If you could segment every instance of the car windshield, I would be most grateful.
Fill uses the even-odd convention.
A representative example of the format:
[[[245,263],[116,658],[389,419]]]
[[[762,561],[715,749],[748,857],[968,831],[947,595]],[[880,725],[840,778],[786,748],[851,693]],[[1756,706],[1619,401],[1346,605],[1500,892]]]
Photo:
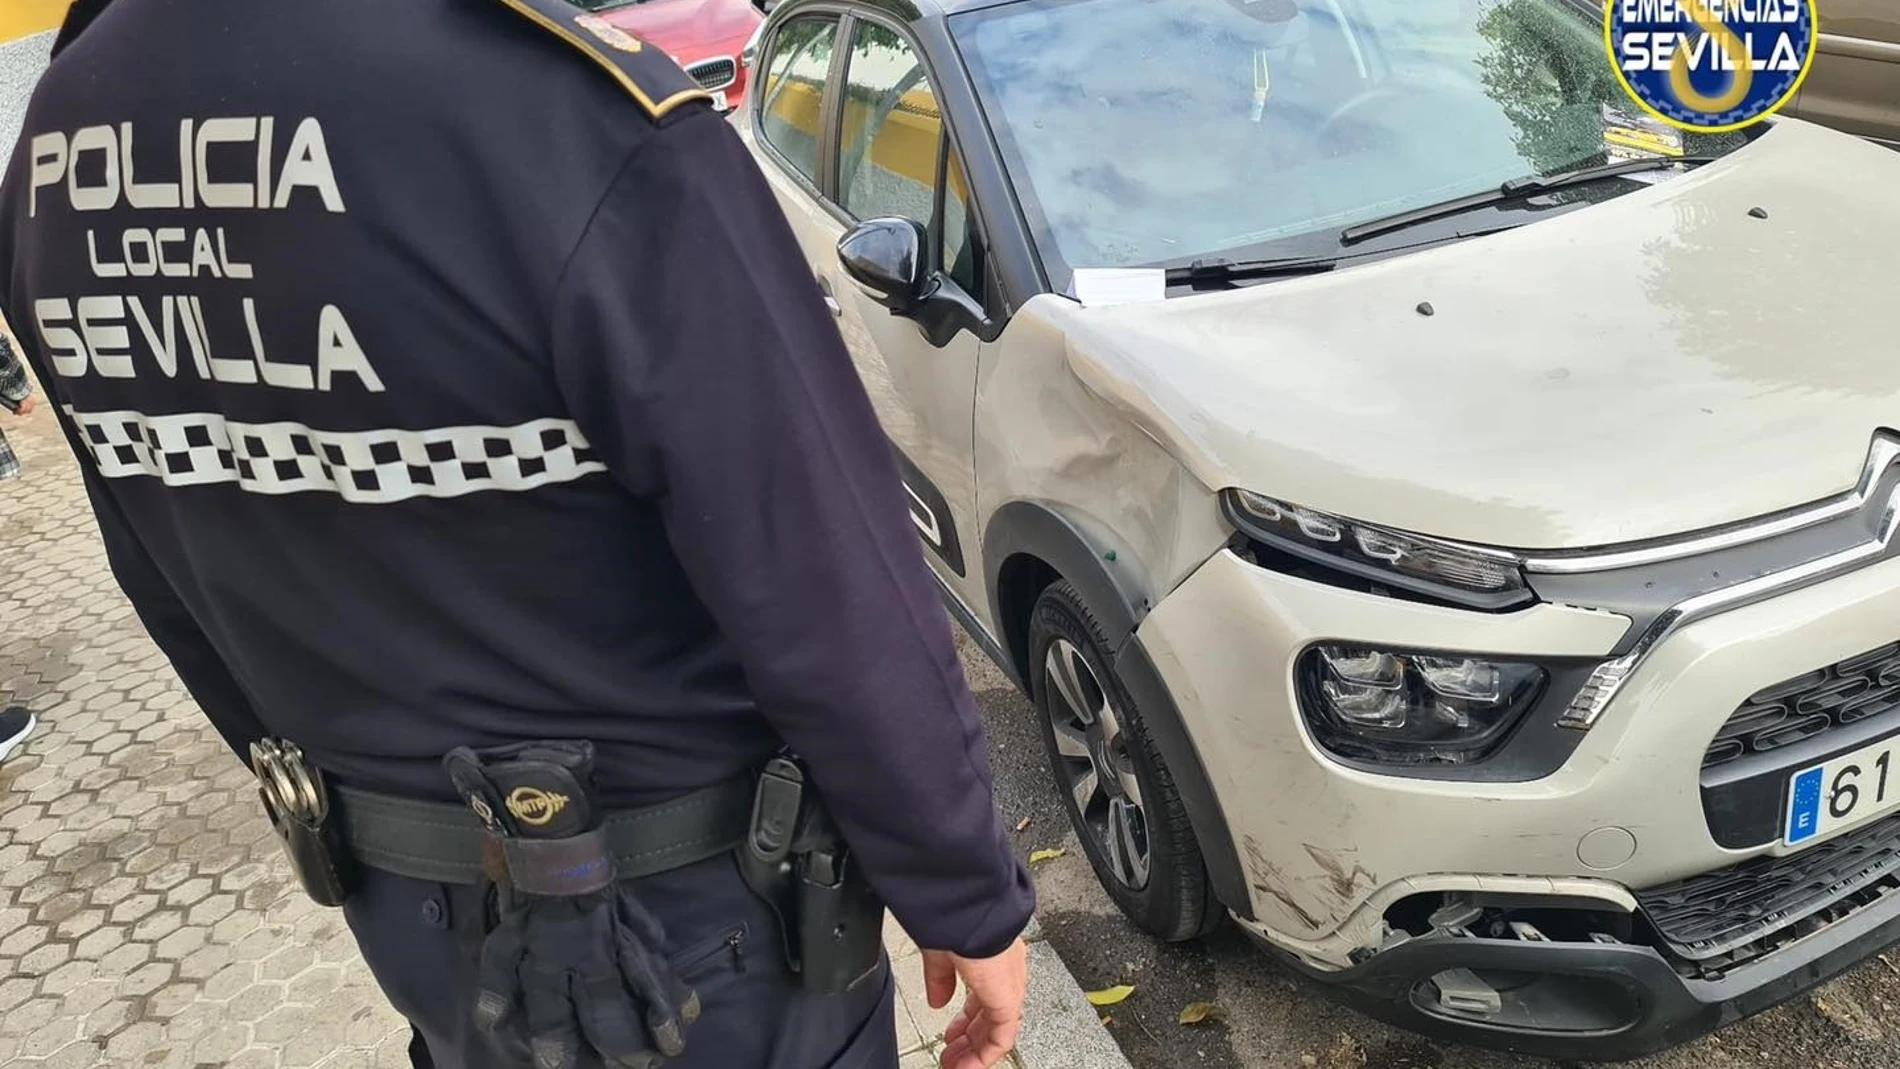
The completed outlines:
[[[1598,0],[1024,0],[958,15],[951,24],[1004,155],[1046,270],[1059,289],[1075,267],[1183,264],[1198,258],[1337,252],[1336,233],[1346,226],[1497,187],[1509,179],[1585,166],[1627,151],[1609,142],[1660,138],[1665,154],[1719,155],[1747,141],[1744,135],[1686,135],[1642,117],[1621,90],[1605,55]]]

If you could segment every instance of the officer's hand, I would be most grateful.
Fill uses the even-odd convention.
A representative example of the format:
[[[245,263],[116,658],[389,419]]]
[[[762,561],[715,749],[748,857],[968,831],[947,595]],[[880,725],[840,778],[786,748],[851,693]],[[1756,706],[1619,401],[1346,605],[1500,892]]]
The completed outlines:
[[[1027,946],[1020,938],[1002,953],[987,959],[971,959],[940,951],[922,951],[928,1002],[935,1009],[949,1004],[960,978],[968,993],[964,1007],[945,1030],[941,1069],[988,1069],[1002,1061],[1014,1046],[1020,1032],[1027,986]]]
[[[32,395],[28,395],[27,397],[20,401],[16,411],[16,415],[23,417],[31,415],[36,406],[36,400]]]

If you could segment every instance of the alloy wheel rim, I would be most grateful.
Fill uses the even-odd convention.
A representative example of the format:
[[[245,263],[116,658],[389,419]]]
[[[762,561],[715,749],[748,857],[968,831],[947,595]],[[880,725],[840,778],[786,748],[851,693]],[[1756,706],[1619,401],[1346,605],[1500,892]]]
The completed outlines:
[[[1142,791],[1128,748],[1128,739],[1102,685],[1080,650],[1067,639],[1056,638],[1049,647],[1044,666],[1049,718],[1054,730],[1057,772],[1085,826],[1102,850],[1117,881],[1134,891],[1144,889],[1149,880],[1152,858]]]

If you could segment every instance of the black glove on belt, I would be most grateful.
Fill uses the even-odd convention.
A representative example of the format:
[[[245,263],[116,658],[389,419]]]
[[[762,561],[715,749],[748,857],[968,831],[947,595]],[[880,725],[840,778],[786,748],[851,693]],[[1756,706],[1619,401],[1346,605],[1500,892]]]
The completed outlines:
[[[443,761],[458,792],[484,822],[497,853],[501,919],[483,943],[474,1022],[479,1033],[506,1050],[529,1052],[537,1069],[573,1069],[585,1042],[609,1067],[652,1069],[684,1051],[685,1033],[701,1012],[698,996],[679,979],[665,957],[663,926],[616,878],[591,783],[593,747],[584,741],[526,743],[477,751],[464,747],[450,752]]]

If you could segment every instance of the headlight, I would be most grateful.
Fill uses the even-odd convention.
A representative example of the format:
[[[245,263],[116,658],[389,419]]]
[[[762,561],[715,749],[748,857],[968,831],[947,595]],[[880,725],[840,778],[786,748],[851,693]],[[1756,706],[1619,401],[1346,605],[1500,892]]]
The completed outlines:
[[[1539,665],[1474,657],[1461,654],[1416,653],[1325,644],[1307,651],[1298,666],[1301,709],[1318,744],[1338,756],[1384,764],[1468,763],[1482,759],[1500,744],[1539,696],[1549,677]]]
[[[1221,495],[1229,520],[1246,535],[1276,550],[1364,579],[1466,607],[1494,611],[1518,607],[1534,600],[1517,558],[1509,553],[1404,533],[1307,509],[1248,491],[1230,489]]]

